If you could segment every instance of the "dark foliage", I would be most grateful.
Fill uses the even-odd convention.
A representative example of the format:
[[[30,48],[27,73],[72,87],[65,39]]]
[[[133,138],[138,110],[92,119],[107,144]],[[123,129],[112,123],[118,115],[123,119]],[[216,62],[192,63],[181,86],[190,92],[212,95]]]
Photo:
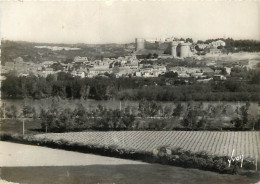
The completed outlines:
[[[81,79],[77,77],[73,78],[70,74],[60,72],[56,75],[50,75],[45,78],[31,75],[27,77],[18,77],[14,74],[9,74],[4,82],[3,80],[1,89],[3,98],[25,98],[27,97],[35,99],[48,98],[46,97],[57,96],[63,98],[106,100],[111,99],[142,100],[142,99],[158,101],[189,101],[192,99],[198,101],[260,101],[260,86],[258,83],[259,73],[252,72],[246,76],[249,82],[243,81],[238,81],[231,78],[225,81],[215,81],[205,84],[200,83],[190,80],[190,83],[186,83],[184,80],[176,78],[176,74],[172,73],[166,73],[164,77],[152,78],[116,78],[112,76],[107,78],[97,77],[92,79],[88,78]]]

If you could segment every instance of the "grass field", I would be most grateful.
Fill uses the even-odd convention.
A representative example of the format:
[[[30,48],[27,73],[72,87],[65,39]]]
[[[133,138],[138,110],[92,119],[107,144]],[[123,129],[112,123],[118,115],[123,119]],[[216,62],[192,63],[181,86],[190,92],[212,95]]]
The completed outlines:
[[[23,124],[22,119],[1,119],[0,124],[0,133],[5,133],[18,134],[22,134],[23,130]],[[34,134],[39,133],[38,131],[41,127],[40,121],[38,120],[25,120],[24,122],[24,126],[25,134]]]
[[[233,150],[235,151],[233,156],[244,155],[244,157],[258,158],[259,162],[260,154],[260,148],[259,144],[260,140],[260,131],[249,131],[251,132],[244,131],[234,132],[202,131],[123,131],[120,132],[84,132],[62,133],[58,133],[40,134],[35,136],[38,138],[45,138],[53,140],[57,140],[62,139],[73,143],[96,144],[104,146],[110,146],[114,145],[124,149],[153,152],[152,151],[156,148],[160,146],[168,146],[174,148],[181,148],[195,152],[205,151],[210,154],[222,156],[231,156]]]

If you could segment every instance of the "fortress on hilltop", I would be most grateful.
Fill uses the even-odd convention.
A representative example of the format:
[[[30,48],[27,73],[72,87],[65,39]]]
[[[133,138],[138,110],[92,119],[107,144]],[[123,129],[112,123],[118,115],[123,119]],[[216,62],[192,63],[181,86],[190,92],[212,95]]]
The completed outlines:
[[[136,48],[136,52],[137,56],[139,53],[140,55],[150,53],[155,53],[159,55],[164,54],[168,54],[175,58],[183,58],[192,56],[194,53],[193,54],[194,49],[192,43],[178,40],[174,39],[153,40],[149,40],[141,38],[136,38],[135,41]]]

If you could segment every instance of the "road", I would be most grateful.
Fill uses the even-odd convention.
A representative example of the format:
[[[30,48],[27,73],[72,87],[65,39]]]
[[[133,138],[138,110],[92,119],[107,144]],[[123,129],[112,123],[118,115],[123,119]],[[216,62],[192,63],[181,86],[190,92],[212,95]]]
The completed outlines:
[[[7,167],[42,166],[65,166],[100,165],[110,165],[133,164],[145,164],[147,163],[135,161],[115,158],[95,155],[89,154],[80,153],[76,152],[53,149],[37,146],[20,144],[5,142],[0,141],[0,167]]]
[[[240,183],[256,183],[258,179],[254,179],[243,176],[225,175],[207,171],[203,171],[195,169],[187,169],[179,167],[170,166],[155,164],[148,164],[141,162],[94,155],[54,149],[37,146],[18,144],[0,141],[0,168],[1,179],[11,182],[33,184],[44,184],[49,183],[56,184],[93,183],[134,184],[138,183],[142,184],[173,183],[201,183],[226,183],[231,184]]]

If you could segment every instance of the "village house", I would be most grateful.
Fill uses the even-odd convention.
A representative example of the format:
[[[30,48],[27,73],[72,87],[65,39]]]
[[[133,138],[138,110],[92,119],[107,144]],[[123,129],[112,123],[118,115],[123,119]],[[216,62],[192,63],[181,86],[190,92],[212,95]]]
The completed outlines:
[[[14,62],[6,62],[5,65],[5,69],[9,71],[14,70]]]
[[[213,78],[215,80],[226,80],[226,77],[222,75],[214,75]]]
[[[72,76],[74,77],[78,77],[85,78],[86,77],[86,73],[84,71],[78,70],[80,71],[73,70],[71,73]]]
[[[203,50],[208,47],[209,47],[209,44],[201,43],[202,44],[197,44],[198,48]]]
[[[211,46],[209,54],[212,55],[220,55],[221,54],[221,50],[216,48],[212,48]]]
[[[44,72],[43,70],[42,72],[42,76],[46,77],[51,74],[55,74],[55,71],[54,73],[53,68],[45,68]]]
[[[204,79],[198,79],[197,82],[202,83],[207,83],[212,80],[214,79],[212,78],[208,78]]]
[[[98,75],[106,73],[112,73],[111,69],[97,68],[93,68],[95,67],[91,68],[88,68],[88,73],[87,71],[86,77],[91,78],[92,78]]]
[[[87,63],[88,62],[88,58],[87,57],[83,57],[77,56],[74,58],[74,62],[77,63]]]
[[[218,41],[214,41],[209,44],[215,48],[220,47],[218,46],[223,46],[223,47],[227,44],[225,42],[221,40],[216,40]]]
[[[232,74],[231,73],[231,67],[224,67],[227,74],[228,75]]]
[[[55,62],[53,61],[45,61],[40,64],[45,68],[48,68],[52,66]]]
[[[124,66],[127,66],[131,68],[129,69],[136,70],[139,68],[138,64],[138,60],[131,60],[133,61],[129,62]]]
[[[22,57],[18,57],[13,60],[14,62],[14,63],[18,64],[19,63],[23,63],[24,62]]]

